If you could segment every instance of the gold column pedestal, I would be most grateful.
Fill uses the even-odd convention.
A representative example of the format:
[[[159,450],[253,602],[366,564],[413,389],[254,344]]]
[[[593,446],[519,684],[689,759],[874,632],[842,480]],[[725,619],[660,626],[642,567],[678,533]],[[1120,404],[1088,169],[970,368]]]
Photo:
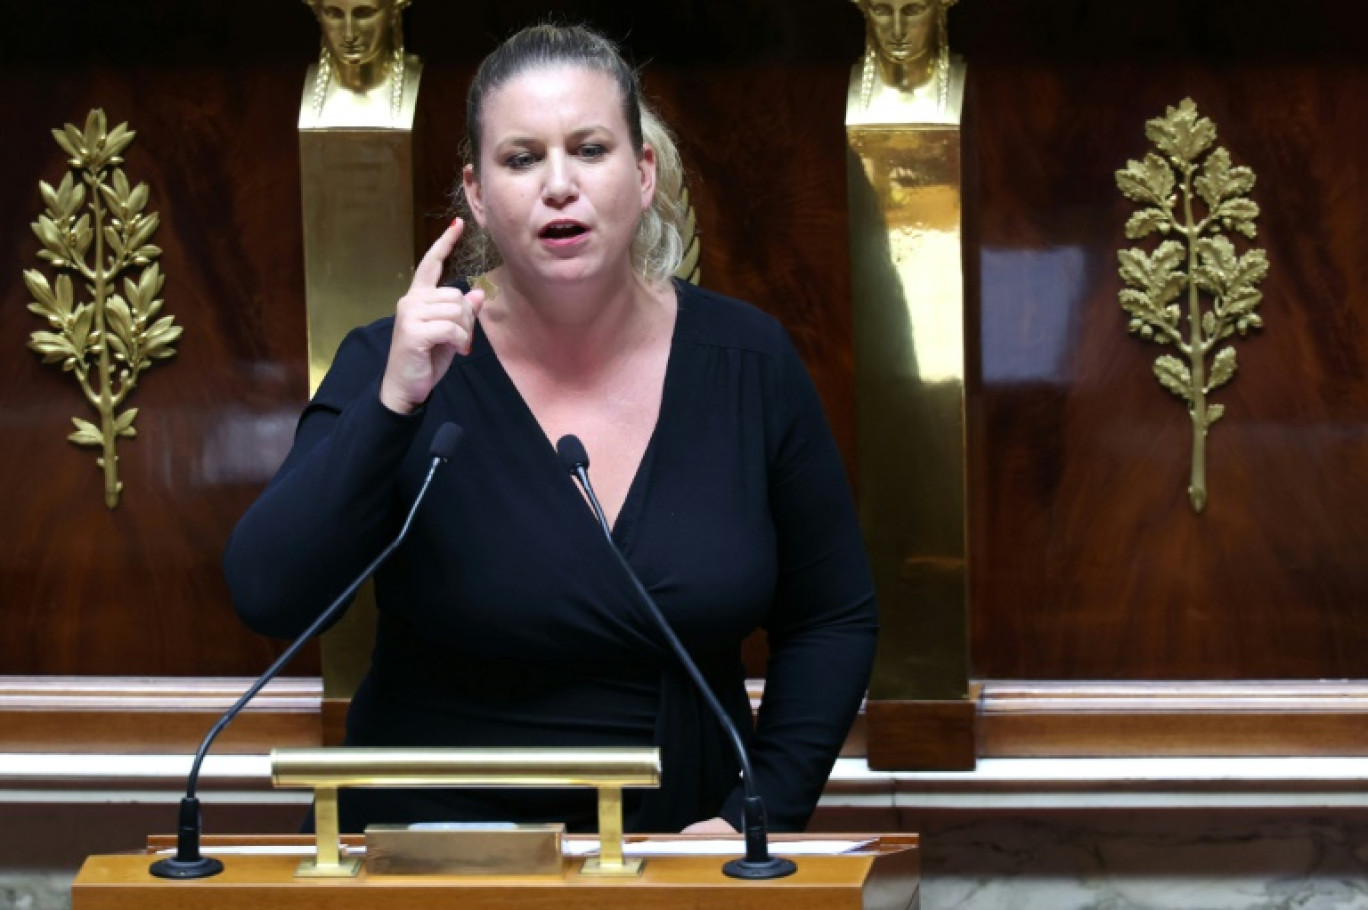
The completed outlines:
[[[375,126],[374,97],[341,93],[321,107],[316,93],[317,67],[311,67],[305,81],[299,123],[310,394],[315,393],[345,335],[352,329],[393,313],[395,303],[408,289],[415,261],[412,127],[421,70],[416,58],[408,57],[398,106],[391,112],[387,101],[382,113],[390,126]],[[375,610],[372,588],[367,583],[343,619],[321,637],[324,699],[347,699],[353,694],[367,666],[374,636]]]
[[[958,121],[964,71],[958,69],[951,93],[952,110],[935,110],[934,122],[878,122],[860,99],[858,67],[848,106],[847,127],[856,390],[859,507],[880,601],[881,637],[870,692],[870,765],[891,769],[973,767],[973,706],[969,699],[964,297],[961,222],[961,136]]]

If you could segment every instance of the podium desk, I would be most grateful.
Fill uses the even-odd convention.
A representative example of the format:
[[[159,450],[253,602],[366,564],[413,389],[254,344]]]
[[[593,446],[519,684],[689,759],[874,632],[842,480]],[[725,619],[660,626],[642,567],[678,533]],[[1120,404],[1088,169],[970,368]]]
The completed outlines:
[[[743,881],[724,876],[720,856],[650,856],[640,877],[607,879],[579,875],[583,857],[565,857],[561,875],[525,876],[419,876],[369,875],[363,870],[353,879],[306,879],[294,877],[301,855],[219,853],[227,868],[220,875],[190,882],[159,879],[148,873],[152,852],[174,839],[153,838],[148,853],[89,856],[72,886],[72,910],[389,910],[463,910],[476,907],[503,910],[712,910],[907,910],[918,907],[919,863],[918,839],[916,834],[864,835],[821,835],[777,835],[771,838],[771,852],[783,856],[786,841],[875,838],[872,843],[847,854],[797,857],[798,869],[794,876],[768,881]],[[205,837],[204,852],[213,856],[216,846],[312,844],[306,837]]]

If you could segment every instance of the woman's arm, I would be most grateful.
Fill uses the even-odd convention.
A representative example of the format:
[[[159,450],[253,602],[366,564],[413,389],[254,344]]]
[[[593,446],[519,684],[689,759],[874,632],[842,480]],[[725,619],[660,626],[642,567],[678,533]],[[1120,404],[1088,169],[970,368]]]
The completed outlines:
[[[758,786],[773,830],[802,830],[815,807],[866,690],[873,663],[877,623],[873,583],[844,467],[809,375],[790,344],[779,361],[777,443],[770,473],[771,508],[778,538],[779,574],[775,600],[767,623],[770,657],[751,755]],[[742,794],[738,789],[728,799],[721,814],[734,825],[740,820]]]
[[[417,266],[407,293],[396,304],[396,317],[351,332],[341,345],[327,376],[300,420],[292,450],[271,484],[236,527],[225,554],[225,569],[236,608],[248,627],[264,634],[292,638],[298,635],[398,533],[400,517],[395,510],[394,492],[401,462],[419,430],[423,406],[458,354],[468,354],[485,293],[440,285],[444,263],[462,234],[465,224],[456,218],[427,251]]]
[[[387,321],[351,332],[340,347],[328,375],[300,419],[292,449],[276,476],[234,529],[224,557],[225,572],[236,609],[246,624],[260,634],[293,638],[327,606],[398,531],[400,516],[393,499],[399,466],[421,426],[421,414],[399,415],[389,410],[379,401],[379,385],[389,348],[390,328]]]

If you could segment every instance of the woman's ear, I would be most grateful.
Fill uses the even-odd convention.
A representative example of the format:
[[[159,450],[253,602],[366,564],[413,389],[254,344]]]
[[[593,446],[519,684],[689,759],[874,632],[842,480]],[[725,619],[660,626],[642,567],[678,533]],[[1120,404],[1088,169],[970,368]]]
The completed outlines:
[[[464,192],[472,214],[479,226],[483,228],[485,224],[485,213],[479,180],[472,164],[466,164],[462,171],[462,180]]]
[[[650,207],[656,191],[657,161],[655,149],[647,142],[642,148],[642,152],[638,161],[638,168],[641,180],[641,199],[643,212]]]

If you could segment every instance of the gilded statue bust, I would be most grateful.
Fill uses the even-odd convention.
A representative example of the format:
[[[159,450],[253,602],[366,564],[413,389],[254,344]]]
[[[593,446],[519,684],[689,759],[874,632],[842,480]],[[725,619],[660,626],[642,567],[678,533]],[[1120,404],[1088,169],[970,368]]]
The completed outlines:
[[[402,27],[402,13],[412,0],[303,0],[313,11],[322,33],[319,62],[310,68],[299,126],[316,128],[337,127],[410,128],[421,65],[417,58],[405,54]]]
[[[964,64],[952,60],[948,47],[947,10],[958,0],[852,0],[864,15],[866,26],[866,48],[863,60],[853,71],[847,120],[854,123],[957,122],[962,103]]]

